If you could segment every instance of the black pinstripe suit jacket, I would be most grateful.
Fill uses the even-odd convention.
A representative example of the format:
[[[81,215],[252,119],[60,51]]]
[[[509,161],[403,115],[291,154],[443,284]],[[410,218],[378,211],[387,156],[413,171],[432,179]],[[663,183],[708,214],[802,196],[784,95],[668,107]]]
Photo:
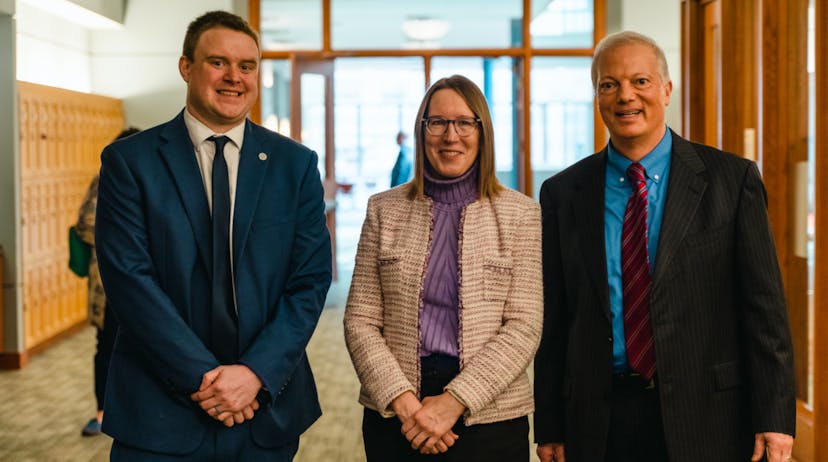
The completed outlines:
[[[766,210],[767,198],[755,163],[681,138],[673,132],[673,150],[667,197],[653,275],[651,312],[663,423],[670,461],[749,461],[755,432],[772,431],[794,434],[795,404],[790,333],[781,278]],[[609,403],[612,369],[612,341],[604,237],[604,199],[606,148],[544,182],[540,195],[543,217],[543,248],[545,311],[543,339],[535,360],[535,437],[538,442],[565,442],[567,462],[603,462],[610,417]]]

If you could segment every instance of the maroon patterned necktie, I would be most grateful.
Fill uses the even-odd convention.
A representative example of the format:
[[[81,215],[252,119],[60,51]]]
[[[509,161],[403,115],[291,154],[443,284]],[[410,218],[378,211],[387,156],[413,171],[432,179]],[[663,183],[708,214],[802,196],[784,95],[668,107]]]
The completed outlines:
[[[623,309],[626,351],[629,364],[632,370],[642,375],[648,381],[655,375],[655,358],[652,332],[649,312],[651,281],[650,269],[648,259],[647,213],[648,203],[644,168],[638,163],[632,163],[627,170],[627,175],[631,182],[633,192],[627,203],[622,230],[622,248],[621,252]]]

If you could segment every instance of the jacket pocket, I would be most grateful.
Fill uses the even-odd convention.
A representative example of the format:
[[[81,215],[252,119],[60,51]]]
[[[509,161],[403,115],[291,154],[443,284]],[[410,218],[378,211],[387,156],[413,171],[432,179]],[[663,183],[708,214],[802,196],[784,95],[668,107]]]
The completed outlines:
[[[499,302],[504,302],[507,298],[512,279],[513,265],[511,259],[500,257],[487,257],[484,261],[484,298],[486,301]]]
[[[716,391],[721,391],[739,387],[742,381],[741,366],[739,361],[731,361],[714,365],[713,368],[716,386]]]
[[[377,263],[380,268],[397,264],[401,258],[398,254],[385,253],[381,253],[377,258]]]
[[[381,253],[377,258],[377,265],[379,274],[381,291],[385,297],[394,296],[398,295],[401,291],[402,280],[401,269],[401,257],[399,254]]]

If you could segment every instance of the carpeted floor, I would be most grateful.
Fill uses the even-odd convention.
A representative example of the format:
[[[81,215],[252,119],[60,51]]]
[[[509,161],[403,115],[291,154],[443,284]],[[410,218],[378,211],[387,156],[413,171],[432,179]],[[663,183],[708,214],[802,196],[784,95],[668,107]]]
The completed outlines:
[[[0,462],[46,462],[53,461],[94,462],[108,461],[111,439],[107,436],[81,437],[80,429],[94,415],[95,403],[93,388],[92,358],[95,350],[95,331],[91,326],[53,346],[43,353],[33,357],[25,369],[0,373]],[[362,408],[357,402],[359,385],[346,350],[342,330],[342,318],[349,281],[342,281],[332,286],[325,309],[307,350],[317,382],[324,415],[302,436],[296,462],[337,461],[347,462],[364,460],[361,433]]]
[[[92,360],[95,348],[95,330],[91,326],[53,346],[43,353],[33,357],[25,369],[14,371],[0,371],[0,462],[48,462],[52,461],[95,462],[108,461],[111,439],[107,436],[81,437],[80,429],[94,414],[95,404],[93,385]],[[361,432],[362,408],[357,402],[359,385],[345,346],[342,330],[342,318],[350,278],[348,274],[341,274],[342,279],[332,286],[322,317],[308,348],[308,354],[318,386],[323,415],[302,437],[295,462],[355,462],[364,460]]]

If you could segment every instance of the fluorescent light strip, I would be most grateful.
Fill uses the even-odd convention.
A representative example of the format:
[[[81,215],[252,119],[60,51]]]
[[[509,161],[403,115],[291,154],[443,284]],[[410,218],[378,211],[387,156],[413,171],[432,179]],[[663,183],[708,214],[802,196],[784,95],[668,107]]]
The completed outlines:
[[[90,29],[119,30],[124,26],[118,22],[91,10],[85,8],[68,0],[21,0],[22,2],[68,21]]]

